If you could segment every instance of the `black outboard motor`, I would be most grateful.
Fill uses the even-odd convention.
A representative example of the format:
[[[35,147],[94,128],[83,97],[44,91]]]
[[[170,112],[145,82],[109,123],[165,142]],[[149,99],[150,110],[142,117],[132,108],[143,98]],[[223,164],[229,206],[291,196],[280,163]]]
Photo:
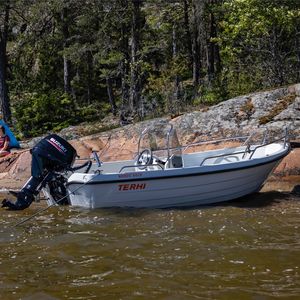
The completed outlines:
[[[13,210],[22,210],[30,206],[36,196],[43,187],[48,184],[50,191],[54,194],[60,191],[61,196],[65,196],[62,194],[66,194],[66,190],[62,180],[63,176],[57,174],[60,172],[64,172],[71,168],[77,155],[76,150],[65,140],[57,135],[53,134],[41,140],[31,151],[32,157],[31,174],[30,178],[17,195],[17,201],[14,203],[5,199],[2,203],[2,207],[7,207]],[[54,180],[59,179],[61,180]]]

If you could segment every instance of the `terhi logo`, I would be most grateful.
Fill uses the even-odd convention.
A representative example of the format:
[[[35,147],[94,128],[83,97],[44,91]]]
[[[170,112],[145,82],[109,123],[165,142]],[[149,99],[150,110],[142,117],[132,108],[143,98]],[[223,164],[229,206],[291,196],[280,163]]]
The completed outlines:
[[[137,190],[144,190],[146,188],[146,184],[144,183],[140,184],[119,184],[118,186],[118,190],[120,191]]]

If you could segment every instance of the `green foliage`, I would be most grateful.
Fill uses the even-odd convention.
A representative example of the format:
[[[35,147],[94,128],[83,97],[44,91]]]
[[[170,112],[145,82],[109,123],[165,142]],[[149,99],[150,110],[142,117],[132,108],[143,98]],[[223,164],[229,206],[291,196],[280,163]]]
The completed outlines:
[[[134,62],[132,49],[133,41],[132,31],[134,13],[132,1],[116,0],[89,1],[83,0],[64,0],[38,1],[16,0],[11,2],[10,21],[10,30],[7,47],[7,57],[9,65],[7,78],[14,117],[17,121],[18,130],[25,136],[35,136],[51,130],[58,131],[63,127],[85,121],[91,122],[110,113],[113,107],[117,106],[130,114],[129,110],[144,111],[139,117],[147,118],[181,111],[192,105],[212,105],[231,97],[270,87],[274,87],[300,81],[299,37],[300,25],[300,0],[221,0],[212,1],[206,0],[168,1],[164,0],[140,1],[138,44]],[[67,72],[71,83],[71,89],[66,89],[64,80]],[[134,92],[140,95],[139,103],[131,104]],[[195,79],[195,70],[192,66],[197,66],[200,78]],[[4,26],[2,14],[0,20],[0,28]],[[63,94],[64,89],[70,94]],[[137,91],[132,90],[138,85]],[[69,67],[66,73],[66,63]]]
[[[196,105],[204,104],[205,105],[214,105],[222,101],[227,98],[226,89],[225,91],[221,84],[216,84],[209,86],[201,86],[199,90],[198,89],[198,94],[199,96],[194,99],[193,104]]]
[[[247,93],[259,89],[281,85],[288,83],[293,82],[297,76],[297,69],[290,61],[296,62],[297,52],[297,42],[295,38],[299,30],[300,22],[300,2],[291,0],[282,1],[266,0],[226,0],[222,7],[219,25],[220,27],[220,33],[217,39],[221,46],[222,63],[227,67],[223,69],[228,81],[228,88],[230,96],[242,93]]]
[[[73,124],[89,118],[97,113],[97,111],[90,108],[75,109],[75,104],[71,97],[58,91],[52,91],[51,93],[43,94],[32,93],[24,95],[23,100],[15,104],[15,108],[16,128],[22,133],[24,137],[32,137],[51,131],[58,131]]]

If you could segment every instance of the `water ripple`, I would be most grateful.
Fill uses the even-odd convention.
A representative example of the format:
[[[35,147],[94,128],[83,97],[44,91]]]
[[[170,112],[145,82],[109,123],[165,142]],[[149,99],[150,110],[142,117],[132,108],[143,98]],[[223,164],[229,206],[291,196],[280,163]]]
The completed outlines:
[[[1,220],[0,235],[0,280],[1,298],[6,299],[48,299],[100,299],[140,299],[268,299],[272,298],[297,299],[300,293],[300,262],[299,258],[300,242],[299,221],[300,199],[278,194],[265,205],[252,205],[250,200],[205,208],[199,208],[176,210],[100,210],[90,211],[67,207],[51,208],[43,214],[19,227],[12,226],[19,220],[30,217],[35,211],[33,207],[23,212],[3,212]],[[259,195],[255,201],[262,200]]]

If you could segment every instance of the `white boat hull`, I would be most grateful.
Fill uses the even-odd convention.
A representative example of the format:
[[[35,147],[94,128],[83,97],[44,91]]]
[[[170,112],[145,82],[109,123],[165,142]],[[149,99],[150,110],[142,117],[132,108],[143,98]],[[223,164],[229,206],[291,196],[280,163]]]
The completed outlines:
[[[174,207],[205,205],[231,200],[259,191],[270,173],[278,163],[280,159],[258,165],[248,166],[241,168],[229,170],[215,170],[212,172],[204,172],[203,167],[193,168],[193,172],[174,172],[166,175],[166,171],[147,172],[150,173],[161,173],[150,177],[145,173],[144,178],[129,180],[119,180],[104,182],[90,180],[85,183],[70,182],[68,189],[70,196],[71,205],[91,209],[107,207],[157,208]]]
[[[154,145],[155,137],[150,135],[153,151],[149,147],[140,152],[140,140],[138,147],[138,155],[135,159],[126,161],[117,161],[102,163],[96,158],[97,164],[91,165],[84,172],[75,172],[66,179],[67,182],[61,190],[52,186],[52,193],[49,186],[44,188],[49,204],[55,204],[67,198],[70,205],[90,209],[110,207],[159,208],[206,205],[231,200],[259,191],[271,172],[277,165],[290,151],[290,147],[287,141],[287,135],[271,143],[249,144],[249,136],[244,144],[237,147],[201,151],[185,152],[189,145],[182,151],[182,147],[169,148],[172,126],[167,135],[167,148],[160,149]],[[157,135],[158,140],[161,135]]]

